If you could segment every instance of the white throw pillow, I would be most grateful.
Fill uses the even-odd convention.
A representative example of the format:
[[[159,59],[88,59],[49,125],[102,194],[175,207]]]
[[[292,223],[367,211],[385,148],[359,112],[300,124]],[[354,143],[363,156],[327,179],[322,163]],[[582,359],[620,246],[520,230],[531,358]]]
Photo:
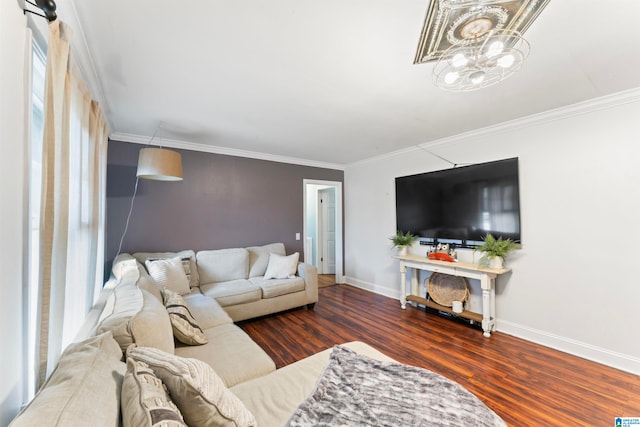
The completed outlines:
[[[190,293],[190,287],[188,278],[183,267],[182,261],[180,257],[173,257],[175,258],[148,260],[145,263],[150,275],[160,288],[164,288],[165,287],[177,293],[182,295]]]
[[[264,279],[275,279],[294,278],[296,273],[299,256],[298,252],[288,256],[281,256],[270,252],[269,261],[264,277]]]

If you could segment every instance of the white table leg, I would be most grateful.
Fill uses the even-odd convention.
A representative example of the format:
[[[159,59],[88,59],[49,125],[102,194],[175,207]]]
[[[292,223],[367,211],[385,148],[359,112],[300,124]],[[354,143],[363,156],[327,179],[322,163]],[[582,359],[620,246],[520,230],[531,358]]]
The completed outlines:
[[[491,300],[490,291],[487,289],[482,289],[482,316],[483,314],[482,326],[484,333],[483,333],[485,337],[491,337],[491,321],[490,312]]]
[[[494,283],[495,276],[487,275],[481,279],[482,297],[482,313],[483,315],[482,326],[485,337],[490,337],[495,323],[495,290]]]
[[[401,309],[406,309],[406,267],[404,263],[405,262],[400,261],[400,297]]]

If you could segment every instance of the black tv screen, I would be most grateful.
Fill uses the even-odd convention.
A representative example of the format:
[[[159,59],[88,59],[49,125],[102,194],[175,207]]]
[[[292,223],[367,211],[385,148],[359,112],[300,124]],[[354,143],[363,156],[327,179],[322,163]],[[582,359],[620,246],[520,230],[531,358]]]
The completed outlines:
[[[396,210],[397,230],[413,233],[430,242],[440,242],[451,243],[464,247],[474,247],[480,244],[484,236],[489,233],[496,237],[509,238],[520,241],[520,219],[518,158],[502,160],[396,178]]]

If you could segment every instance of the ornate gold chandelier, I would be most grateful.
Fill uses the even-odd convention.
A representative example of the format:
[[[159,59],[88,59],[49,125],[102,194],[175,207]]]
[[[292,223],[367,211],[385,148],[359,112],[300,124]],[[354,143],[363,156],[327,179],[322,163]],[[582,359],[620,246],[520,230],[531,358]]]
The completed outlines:
[[[426,16],[414,62],[416,64],[436,62],[432,75],[434,84],[444,90],[460,92],[480,89],[500,82],[512,75],[520,69],[530,50],[530,45],[521,35],[537,17],[550,0],[485,0],[481,1],[463,0],[431,0]]]

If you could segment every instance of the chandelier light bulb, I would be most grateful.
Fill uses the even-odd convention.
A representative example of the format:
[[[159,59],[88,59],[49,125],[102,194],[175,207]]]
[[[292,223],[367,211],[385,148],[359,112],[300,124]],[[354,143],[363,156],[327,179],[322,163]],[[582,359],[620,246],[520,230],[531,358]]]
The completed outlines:
[[[482,83],[485,77],[485,72],[481,70],[478,70],[470,74],[469,78],[472,83],[477,85],[478,84]]]
[[[458,72],[457,72],[453,71],[455,72],[450,72],[446,74],[444,78],[445,82],[445,83],[450,84],[454,83],[457,80],[459,76]]]
[[[463,67],[467,65],[468,61],[467,57],[462,53],[456,53],[452,58],[451,63],[454,67],[458,68]]]
[[[487,57],[490,58],[496,57],[502,53],[504,49],[504,44],[500,41],[495,41],[490,45],[486,54]]]
[[[499,66],[503,68],[510,68],[514,63],[515,59],[513,55],[511,54],[507,54],[497,60],[498,67]]]

